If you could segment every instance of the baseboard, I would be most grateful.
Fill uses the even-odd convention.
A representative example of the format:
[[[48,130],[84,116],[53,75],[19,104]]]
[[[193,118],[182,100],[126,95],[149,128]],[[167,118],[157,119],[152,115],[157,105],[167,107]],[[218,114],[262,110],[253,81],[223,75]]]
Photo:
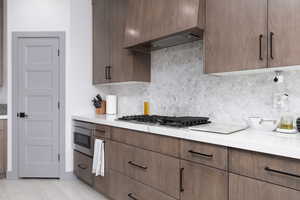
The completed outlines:
[[[6,174],[6,179],[11,180],[17,180],[18,178],[17,174],[13,171],[8,171]]]
[[[76,178],[76,176],[72,173],[74,172],[64,172],[62,175],[61,173],[60,180],[75,180]]]
[[[72,173],[74,172],[64,172],[62,175],[61,173],[60,180],[75,180],[76,178],[74,174]],[[11,180],[15,180],[19,179],[19,178],[15,172],[14,171],[10,171],[6,173],[6,179]]]

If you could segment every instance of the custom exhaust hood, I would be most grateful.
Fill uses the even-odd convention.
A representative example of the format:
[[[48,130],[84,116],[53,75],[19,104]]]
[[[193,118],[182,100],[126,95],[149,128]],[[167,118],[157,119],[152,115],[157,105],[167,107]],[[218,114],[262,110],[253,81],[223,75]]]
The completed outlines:
[[[192,1],[184,0],[138,0],[140,1],[133,0],[129,0],[127,22],[125,30],[125,48],[135,51],[148,53],[154,50],[165,48],[182,44],[203,39],[203,35],[205,23],[205,0],[199,0]]]
[[[152,51],[161,49],[191,42],[202,40],[203,36],[203,31],[196,32],[194,31],[184,31],[186,32],[182,32],[170,35],[163,38],[151,41],[145,43],[139,44],[135,46],[130,47],[131,50],[145,53],[149,53]]]

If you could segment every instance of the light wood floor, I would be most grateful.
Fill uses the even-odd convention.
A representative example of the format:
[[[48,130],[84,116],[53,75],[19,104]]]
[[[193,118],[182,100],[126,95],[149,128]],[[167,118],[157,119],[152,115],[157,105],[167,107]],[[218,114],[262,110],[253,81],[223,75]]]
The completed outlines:
[[[0,200],[109,200],[100,194],[96,192],[91,188],[83,183],[77,180],[68,181],[50,180],[0,180]]]

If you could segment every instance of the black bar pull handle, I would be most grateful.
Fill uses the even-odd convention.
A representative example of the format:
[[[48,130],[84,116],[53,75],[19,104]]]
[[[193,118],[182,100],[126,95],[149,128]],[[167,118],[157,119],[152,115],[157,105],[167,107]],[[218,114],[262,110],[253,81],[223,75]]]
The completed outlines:
[[[89,167],[86,167],[86,166],[82,164],[79,164],[77,165],[78,167],[79,168],[83,170],[85,170]]]
[[[133,193],[129,193],[128,196],[129,198],[134,200],[138,200],[138,198],[134,197]]]
[[[213,155],[211,154],[207,154],[201,153],[191,150],[188,151],[188,152],[194,155],[201,156],[202,157],[209,158],[209,159],[213,158]]]
[[[259,37],[259,60],[263,61],[261,60],[263,60],[262,51],[262,46],[263,34],[260,34]]]
[[[300,178],[300,175],[290,173],[277,170],[273,169],[271,169],[271,168],[267,166],[266,168],[265,166],[265,170],[271,172],[279,174],[293,177]]]
[[[145,170],[147,170],[148,167],[139,165],[133,162],[134,161],[130,161],[127,163],[135,167]]]
[[[111,81],[112,78],[112,74],[111,76],[112,70],[112,66],[110,66],[109,69],[109,78]]]
[[[112,79],[111,75],[111,71],[112,67],[111,66],[107,66],[108,69],[107,72],[108,70],[107,75],[108,73],[107,77],[108,75],[108,80],[111,80]]]
[[[183,176],[184,168],[181,168],[180,171],[180,192],[183,192],[184,191],[183,180]]]
[[[105,66],[105,80],[108,80],[108,66]]]
[[[273,52],[273,47],[274,33],[272,32],[270,32],[270,58],[273,59],[274,59]]]

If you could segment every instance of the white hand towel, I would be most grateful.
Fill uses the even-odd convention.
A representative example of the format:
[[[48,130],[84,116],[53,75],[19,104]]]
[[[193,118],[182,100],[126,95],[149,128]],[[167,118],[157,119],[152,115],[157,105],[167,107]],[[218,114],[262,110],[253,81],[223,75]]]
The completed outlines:
[[[104,169],[105,164],[104,149],[104,141],[99,139],[97,139],[95,140],[94,149],[94,153],[93,164],[92,173],[96,175],[94,176],[100,176],[98,175],[104,176],[104,172],[105,168]]]

